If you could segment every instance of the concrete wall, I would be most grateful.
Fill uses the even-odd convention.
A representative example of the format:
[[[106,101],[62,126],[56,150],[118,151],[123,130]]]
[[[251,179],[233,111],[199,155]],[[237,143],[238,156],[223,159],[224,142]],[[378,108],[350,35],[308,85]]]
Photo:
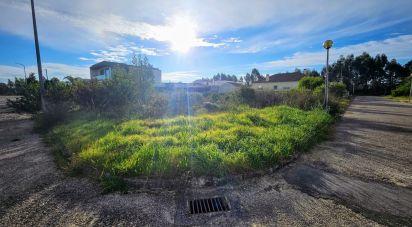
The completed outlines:
[[[298,82],[296,81],[293,81],[289,82],[270,82],[258,83],[254,83],[252,84],[252,88],[258,90],[278,90],[280,91],[285,90],[289,90],[293,88],[297,88],[298,84]],[[277,89],[274,89],[274,86],[277,86]]]

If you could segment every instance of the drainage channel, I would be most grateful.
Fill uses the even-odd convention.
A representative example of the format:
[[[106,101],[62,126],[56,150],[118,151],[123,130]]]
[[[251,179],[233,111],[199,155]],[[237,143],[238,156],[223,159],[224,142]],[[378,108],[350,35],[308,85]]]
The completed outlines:
[[[196,199],[188,201],[189,213],[192,214],[198,214],[216,212],[226,211],[230,210],[230,207],[226,197],[213,197],[215,198],[197,199]]]

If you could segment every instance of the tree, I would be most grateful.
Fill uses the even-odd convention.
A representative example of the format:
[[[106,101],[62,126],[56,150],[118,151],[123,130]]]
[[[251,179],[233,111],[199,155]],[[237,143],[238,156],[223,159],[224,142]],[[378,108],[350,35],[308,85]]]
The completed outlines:
[[[319,77],[315,77],[305,76],[306,77],[302,77],[298,82],[298,88],[303,89],[315,90],[318,87],[323,85],[324,83],[324,82],[323,78]]]
[[[265,79],[256,68],[253,68],[251,74],[251,78],[252,82],[260,81],[264,81]]]
[[[405,64],[404,66],[405,72],[406,70],[407,75],[411,75],[412,71],[412,60],[411,60]]]
[[[8,100],[7,105],[16,109],[19,111],[23,111],[33,113],[40,111],[41,107],[39,87],[40,85],[39,81],[36,78],[34,73],[30,73],[28,77],[23,79],[15,78],[13,85],[15,89],[16,94],[21,96],[15,100]]]
[[[214,81],[215,80],[228,81],[232,81],[237,82],[238,79],[237,78],[235,75],[231,75],[223,73],[219,73],[213,76]]]
[[[388,86],[390,89],[390,90],[394,89],[397,85],[399,85],[402,80],[406,75],[407,77],[407,70],[398,63],[397,62],[395,59],[393,59],[388,63],[387,63],[386,67],[385,67],[387,75],[387,79],[389,83]]]
[[[252,81],[252,76],[248,73],[247,73],[244,78],[247,86],[250,86]]]

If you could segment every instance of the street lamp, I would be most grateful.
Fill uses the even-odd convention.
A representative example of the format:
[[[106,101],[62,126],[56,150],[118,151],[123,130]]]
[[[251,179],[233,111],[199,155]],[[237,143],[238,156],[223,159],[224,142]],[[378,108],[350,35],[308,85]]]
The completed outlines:
[[[27,79],[26,72],[25,65],[20,63],[15,63],[18,65],[22,66],[24,70],[25,79]]]
[[[323,43],[323,47],[327,50],[326,67],[325,84],[325,109],[328,110],[328,92],[329,74],[329,50],[332,46],[333,45],[333,41],[331,40],[327,40]]]

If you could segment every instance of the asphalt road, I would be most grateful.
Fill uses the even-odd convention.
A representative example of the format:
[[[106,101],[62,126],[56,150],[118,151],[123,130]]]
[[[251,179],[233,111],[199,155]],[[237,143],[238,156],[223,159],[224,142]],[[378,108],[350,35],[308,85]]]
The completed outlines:
[[[412,226],[412,105],[390,101],[380,97],[357,97],[335,128],[330,139],[316,146],[309,152],[303,154],[290,164],[271,174],[245,180],[234,180],[220,187],[188,187],[182,190],[172,191],[161,190],[141,192],[132,191],[127,194],[116,193],[103,195],[96,183],[86,178],[78,178],[68,177],[56,168],[51,154],[38,135],[33,132],[33,123],[28,115],[17,114],[5,106],[5,98],[0,96],[0,226],[56,226],[79,225],[168,226],[173,225],[268,226],[377,226],[381,225]],[[225,196],[229,202],[231,211],[193,215],[188,214],[187,200],[193,198],[205,198],[215,196]]]

